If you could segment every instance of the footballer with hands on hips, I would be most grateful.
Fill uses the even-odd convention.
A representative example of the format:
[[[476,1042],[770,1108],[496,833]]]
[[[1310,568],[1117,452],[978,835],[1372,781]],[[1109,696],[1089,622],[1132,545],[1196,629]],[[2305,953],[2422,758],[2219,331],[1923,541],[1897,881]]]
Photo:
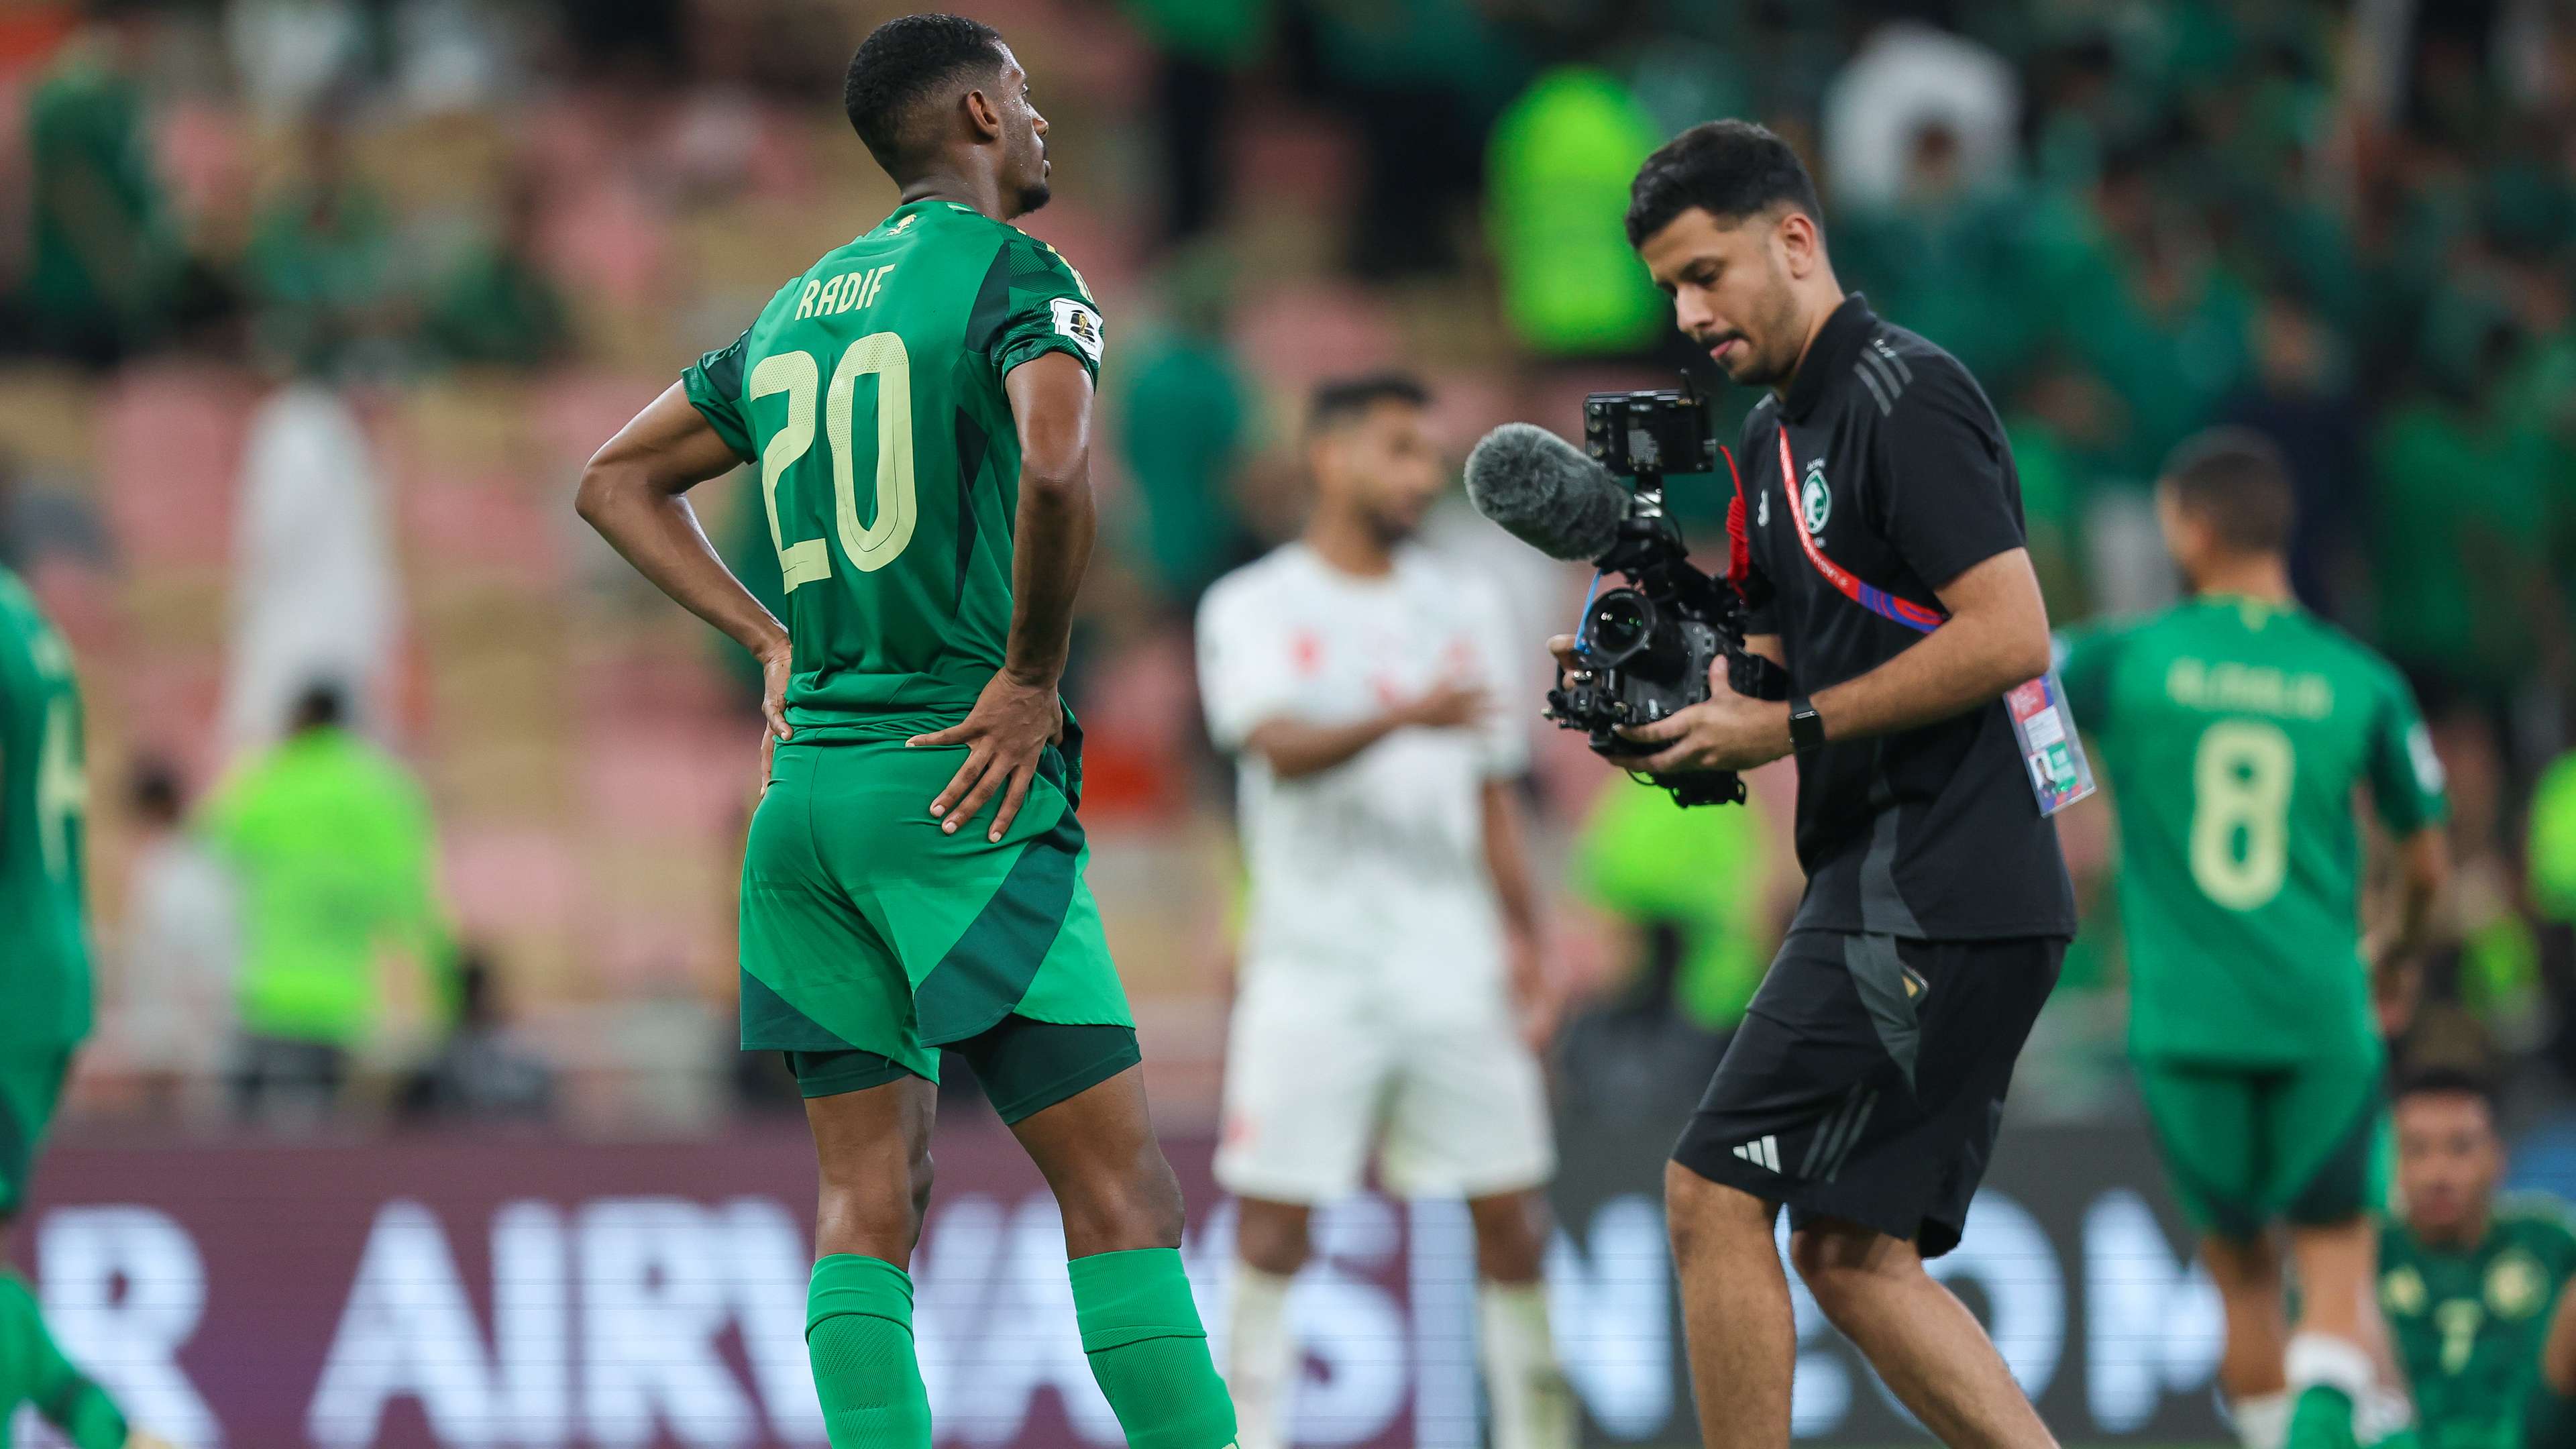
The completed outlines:
[[[1497,1449],[1571,1449],[1573,1403],[1554,1355],[1542,1278],[1545,1186],[1555,1166],[1542,1075],[1530,1041],[1541,1009],[1537,895],[1524,853],[1514,783],[1526,768],[1525,716],[1514,707],[1506,608],[1497,590],[1410,543],[1450,476],[1427,425],[1428,393],[1410,377],[1385,375],[1325,384],[1313,400],[1303,444],[1316,495],[1303,537],[1217,582],[1202,601],[1197,628],[1200,681],[1212,739],[1240,757],[1239,811],[1250,898],[1228,1054],[1217,1182],[1241,1198],[1227,1370],[1244,1449],[1280,1446],[1301,1357],[1286,1318],[1290,1283],[1308,1257],[1311,1210],[1358,1191],[1372,1145],[1392,1191],[1466,1198],[1477,1238],[1479,1330]]]
[[[1183,1199],[1149,1121],[1133,1021],[1086,880],[1078,731],[1057,690],[1095,525],[1087,458],[1103,327],[1087,285],[1053,248],[1010,223],[1048,200],[1047,131],[1019,57],[986,24],[928,13],[881,24],[851,58],[843,96],[850,124],[901,193],[895,209],[782,287],[737,341],[702,358],[593,457],[580,484],[579,511],[658,587],[763,661],[770,770],[746,843],[740,914],[743,1048],[784,1052],[805,1096],[822,1179],[805,1339],[832,1449],[931,1449],[930,1403],[915,1352],[910,1264],[928,1202],[940,1048],[962,1055],[1061,1206],[1072,1301],[1088,1366],[1136,1449],[1231,1449],[1235,1427],[1180,1260]],[[755,464],[788,596],[784,624],[747,593],[707,544],[685,494],[740,464]]]
[[[1797,1330],[1774,1236],[1778,1212],[1790,1212],[1791,1260],[1826,1314],[1929,1430],[1947,1445],[2046,1446],[2055,1442],[1974,1317],[1923,1265],[1956,1245],[1993,1148],[2015,1058],[2052,986],[2075,921],[2071,887],[2012,707],[2051,663],[2046,609],[2026,552],[2017,474],[1996,414],[1966,369],[1929,341],[1882,321],[1835,280],[1816,191],[1796,153],[1763,127],[1728,120],[1692,127],[1647,159],[1633,184],[1627,232],[1686,334],[1737,384],[1768,390],[1749,415],[1736,451],[1741,507],[1737,576],[1748,595],[1747,647],[1785,667],[1792,695],[1785,703],[1735,695],[1719,672],[1709,700],[1627,732],[1636,753],[1616,762],[1663,778],[1695,770],[1744,770],[1796,755],[1796,849],[1809,881],[1794,923],[1667,1169],[1667,1201],[1701,1427],[1711,1445],[1786,1446]],[[1570,636],[1551,643],[1567,672],[1582,668]]]

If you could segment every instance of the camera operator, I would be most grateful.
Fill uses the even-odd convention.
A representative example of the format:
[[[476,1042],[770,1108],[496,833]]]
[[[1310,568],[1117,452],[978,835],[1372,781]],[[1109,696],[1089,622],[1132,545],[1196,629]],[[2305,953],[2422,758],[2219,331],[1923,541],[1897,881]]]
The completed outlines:
[[[1766,128],[1728,120],[1689,129],[1646,160],[1633,184],[1627,232],[1685,331],[1736,383],[1768,389],[1740,437],[1737,574],[1752,604],[1746,647],[1786,667],[1793,697],[1768,703],[1731,692],[1721,669],[1709,700],[1626,732],[1636,751],[1618,763],[1659,776],[1751,768],[1795,752],[1799,778],[1795,842],[1809,882],[1795,921],[1667,1170],[1668,1206],[1703,1436],[1709,1445],[1786,1446],[1795,1327],[1773,1233],[1779,1208],[1791,1211],[1791,1259],[1826,1313],[1930,1430],[1948,1445],[2036,1446],[2054,1442],[1970,1312],[1922,1264],[1955,1246],[1992,1148],[2014,1061],[2056,978],[2075,912],[2053,822],[2042,813],[2003,694],[2049,668],[2050,644],[2042,597],[2026,553],[2018,480],[2001,425],[1974,379],[1939,347],[1882,321],[1834,278],[1813,183],[1794,152]],[[1566,670],[1580,670],[1570,637],[1552,642]]]

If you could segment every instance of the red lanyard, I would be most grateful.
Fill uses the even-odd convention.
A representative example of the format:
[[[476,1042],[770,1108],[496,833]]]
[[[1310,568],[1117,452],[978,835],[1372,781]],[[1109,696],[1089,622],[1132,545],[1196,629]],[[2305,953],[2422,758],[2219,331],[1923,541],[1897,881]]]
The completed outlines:
[[[1946,620],[1946,614],[1899,597],[1864,582],[1826,556],[1813,539],[1804,520],[1804,510],[1796,482],[1796,471],[1784,425],[1777,432],[1783,491],[1795,532],[1808,560],[1838,591],[1871,611],[1919,632],[1929,633]]]

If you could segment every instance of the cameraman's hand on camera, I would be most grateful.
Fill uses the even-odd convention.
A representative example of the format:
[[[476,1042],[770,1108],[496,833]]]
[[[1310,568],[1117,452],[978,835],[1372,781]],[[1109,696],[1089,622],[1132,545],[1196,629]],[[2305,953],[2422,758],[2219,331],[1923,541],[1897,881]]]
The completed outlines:
[[[1550,637],[1546,646],[1558,665],[1558,687],[1562,687],[1572,680],[1589,674],[1579,658],[1577,636],[1570,634],[1561,634]]]
[[[1786,702],[1757,700],[1734,692],[1728,683],[1723,656],[1712,666],[1711,697],[1652,723],[1621,727],[1618,733],[1642,747],[1634,754],[1606,757],[1623,768],[1655,776],[1694,772],[1751,770],[1792,752]]]

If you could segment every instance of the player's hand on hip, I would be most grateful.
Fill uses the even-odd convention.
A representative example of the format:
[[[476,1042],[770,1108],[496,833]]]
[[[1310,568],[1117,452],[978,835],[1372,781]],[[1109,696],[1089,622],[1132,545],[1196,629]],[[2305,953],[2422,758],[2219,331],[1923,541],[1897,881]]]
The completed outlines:
[[[1000,842],[1024,802],[1044,749],[1061,736],[1063,707],[1052,683],[1032,685],[1003,671],[992,677],[963,723],[911,738],[908,747],[967,746],[968,755],[948,784],[930,804],[930,814],[941,819],[943,833],[954,834],[964,822],[975,820],[998,793],[1001,803],[988,832],[989,841]]]
[[[793,728],[787,723],[785,697],[792,670],[792,650],[783,638],[774,646],[756,656],[761,667],[763,684],[761,708],[764,722],[761,756],[761,780],[764,787],[771,778],[776,744],[793,737]]]

